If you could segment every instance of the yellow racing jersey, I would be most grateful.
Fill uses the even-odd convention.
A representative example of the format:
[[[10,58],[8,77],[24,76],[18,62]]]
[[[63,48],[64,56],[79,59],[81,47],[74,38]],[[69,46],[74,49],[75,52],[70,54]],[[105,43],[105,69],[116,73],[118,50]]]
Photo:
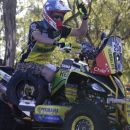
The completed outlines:
[[[53,45],[47,45],[43,43],[40,43],[35,40],[32,35],[32,32],[37,31],[39,31],[42,35],[42,33],[46,33],[49,38],[53,39],[58,38],[56,39],[65,38],[70,34],[71,30],[72,29],[67,26],[63,26],[61,30],[56,30],[51,27],[49,27],[48,23],[44,20],[42,21],[38,21],[31,23],[29,31],[29,38],[28,45],[32,47],[31,48],[27,58],[26,57],[25,61],[29,61],[41,64],[46,63],[43,61],[49,61],[50,56],[53,55],[53,50],[54,52],[55,46]]]

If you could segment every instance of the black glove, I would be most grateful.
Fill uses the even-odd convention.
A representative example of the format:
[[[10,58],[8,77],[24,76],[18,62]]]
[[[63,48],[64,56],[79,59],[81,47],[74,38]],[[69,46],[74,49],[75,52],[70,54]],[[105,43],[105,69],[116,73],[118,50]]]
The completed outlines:
[[[81,3],[78,2],[78,0],[77,1],[77,7],[78,9],[80,14],[84,16],[88,15],[87,14],[87,10],[83,2]]]
[[[58,42],[56,41],[52,44],[61,48],[65,47],[65,43],[63,42]]]
[[[59,43],[56,45],[61,48],[65,47],[65,43],[63,42]]]

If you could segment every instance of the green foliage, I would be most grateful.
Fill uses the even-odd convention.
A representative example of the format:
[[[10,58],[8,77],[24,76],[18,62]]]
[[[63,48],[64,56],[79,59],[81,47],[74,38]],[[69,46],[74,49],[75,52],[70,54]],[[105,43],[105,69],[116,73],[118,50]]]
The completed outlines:
[[[95,2],[93,2],[92,7],[92,9],[89,20],[89,33],[92,41],[95,45],[100,43],[100,34],[103,30],[104,31],[109,35],[119,35],[123,40],[123,58],[124,72],[122,77],[124,82],[124,83],[129,82],[130,82],[130,43],[129,45],[130,39],[130,4],[129,0],[121,1],[123,0],[98,0]]]

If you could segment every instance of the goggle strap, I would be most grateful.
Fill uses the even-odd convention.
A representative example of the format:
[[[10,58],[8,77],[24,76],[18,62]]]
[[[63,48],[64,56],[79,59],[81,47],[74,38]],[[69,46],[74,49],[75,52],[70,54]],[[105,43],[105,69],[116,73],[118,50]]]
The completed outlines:
[[[48,16],[46,10],[44,9],[43,11],[44,17],[46,20],[54,29],[58,30],[56,23],[54,22],[52,18]]]

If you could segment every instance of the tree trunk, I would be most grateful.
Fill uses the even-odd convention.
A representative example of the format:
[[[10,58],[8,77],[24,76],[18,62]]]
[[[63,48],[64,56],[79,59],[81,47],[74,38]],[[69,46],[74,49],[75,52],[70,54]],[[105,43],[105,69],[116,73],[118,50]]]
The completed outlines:
[[[4,17],[5,33],[6,46],[5,53],[5,57],[4,62],[5,60],[5,65],[9,66],[13,66],[14,64],[15,57],[16,47],[16,16],[15,18],[16,14],[16,0],[4,0],[3,3],[3,9]]]

